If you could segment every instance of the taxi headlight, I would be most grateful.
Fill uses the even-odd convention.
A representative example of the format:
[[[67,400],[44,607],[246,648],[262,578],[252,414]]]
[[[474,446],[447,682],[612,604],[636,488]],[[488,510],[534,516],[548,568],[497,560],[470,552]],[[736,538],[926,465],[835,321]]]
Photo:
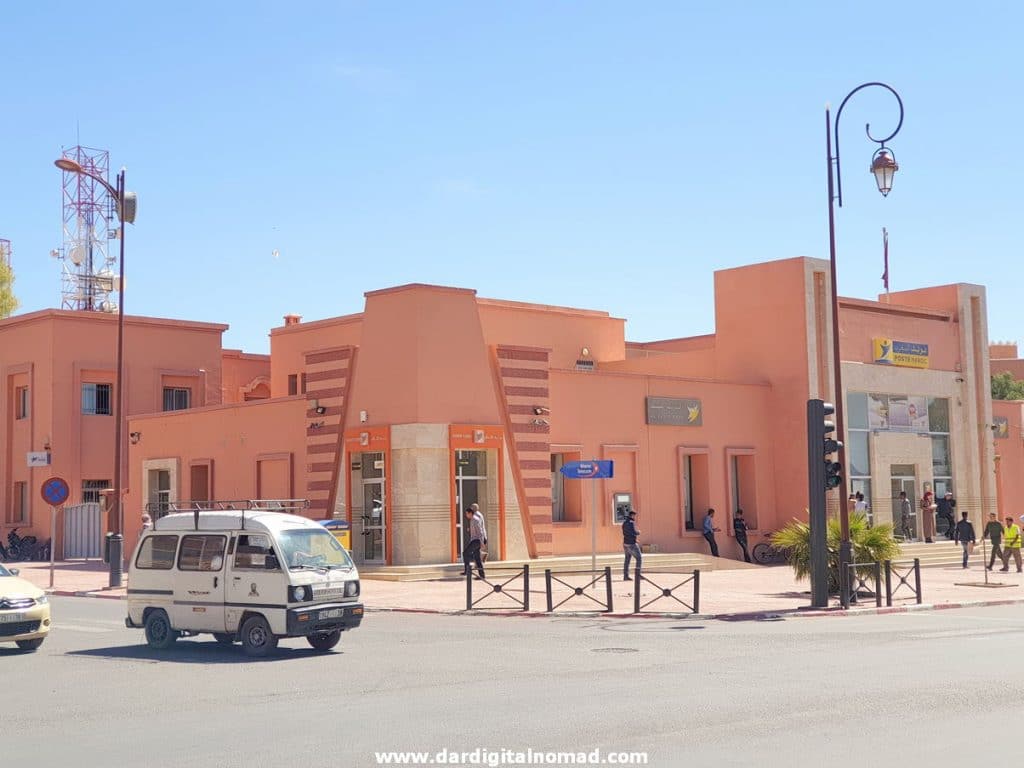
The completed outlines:
[[[345,597],[354,597],[360,595],[360,582],[357,580],[352,580],[345,583]]]
[[[48,596],[44,594],[36,599],[36,603],[39,604],[45,604],[49,603]]]

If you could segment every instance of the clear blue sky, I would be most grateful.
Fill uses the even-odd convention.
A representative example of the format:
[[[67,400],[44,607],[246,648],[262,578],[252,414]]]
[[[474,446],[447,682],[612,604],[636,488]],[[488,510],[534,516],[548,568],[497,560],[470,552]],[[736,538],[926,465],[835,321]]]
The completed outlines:
[[[879,195],[868,169],[874,146],[863,136],[864,123],[885,134],[896,124],[896,103],[884,92],[862,92],[847,105],[841,126],[845,206],[836,212],[841,294],[873,298],[881,289],[881,227],[890,230],[892,290],[955,282],[987,285],[991,339],[1020,339],[1020,193],[1024,11],[1009,2],[874,4],[641,2],[430,2],[62,3],[41,1],[4,7],[0,136],[5,181],[0,187],[0,236],[12,239],[21,312],[59,305],[60,265],[47,255],[61,240],[60,173],[51,165],[64,145],[108,148],[113,168],[128,167],[128,187],[139,192],[139,217],[127,236],[128,313],[230,323],[224,345],[266,352],[268,331],[292,311],[312,320],[361,310],[365,291],[413,281],[472,287],[484,296],[601,309],[628,318],[627,335],[637,341],[713,332],[712,274],[715,269],[799,255],[827,257],[824,108],[864,81],[883,80],[900,91],[907,111],[903,130],[891,143],[901,167],[888,200]]]

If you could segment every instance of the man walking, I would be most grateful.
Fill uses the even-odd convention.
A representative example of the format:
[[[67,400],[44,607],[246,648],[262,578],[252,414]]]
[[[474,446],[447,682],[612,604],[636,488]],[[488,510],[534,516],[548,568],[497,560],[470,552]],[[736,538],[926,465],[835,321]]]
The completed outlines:
[[[1022,573],[1021,536],[1021,528],[1013,522],[1013,518],[1009,516],[1005,518],[1003,549],[1002,556],[1003,568],[999,569],[1002,571],[1008,571],[1009,560],[1012,555],[1018,573]]]
[[[905,491],[901,491],[899,495],[900,519],[901,523],[900,528],[904,541],[913,541],[913,533],[911,521],[912,507]]]
[[[742,551],[745,562],[750,563],[751,559],[748,550],[748,545],[747,526],[742,509],[737,509],[736,514],[733,521],[735,538]]]
[[[956,501],[951,491],[946,491],[944,497],[937,502],[937,517],[947,520],[947,527],[945,534],[949,540],[953,540],[955,525],[954,510],[956,506]]]
[[[709,544],[712,556],[719,557],[719,552],[714,534],[722,529],[714,527],[714,518],[715,510],[710,507],[703,521],[703,535]]]
[[[983,535],[988,537],[992,547],[992,550],[989,562],[986,567],[990,572],[993,568],[997,556],[1002,561],[1001,541],[1004,532],[1003,527],[997,520],[997,513],[993,512],[989,514],[989,520],[984,530]]]
[[[956,527],[955,536],[963,548],[963,569],[968,568],[968,560],[971,550],[976,542],[975,532],[972,524],[968,519],[968,512],[964,511],[961,520]]]
[[[635,525],[636,512],[630,508],[627,514],[627,518],[623,522],[622,526],[624,561],[624,580],[630,581],[630,566],[632,558],[636,558],[636,565],[638,573],[641,567],[642,559],[641,551],[637,541],[640,532]]]
[[[469,541],[463,552],[464,570],[461,575],[468,576],[471,572],[471,560],[475,562],[478,574],[477,578],[483,580],[485,576],[481,554],[481,548],[486,545],[487,539],[484,521],[477,504],[473,504],[465,510],[465,524],[468,528],[468,535]]]

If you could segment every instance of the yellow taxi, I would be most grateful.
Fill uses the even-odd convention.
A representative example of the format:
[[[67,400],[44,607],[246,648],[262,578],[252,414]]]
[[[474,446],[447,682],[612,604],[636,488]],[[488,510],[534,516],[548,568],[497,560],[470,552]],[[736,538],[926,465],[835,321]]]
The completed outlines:
[[[20,649],[33,651],[39,648],[49,632],[51,621],[48,597],[43,591],[29,582],[18,577],[18,569],[9,569],[0,564],[0,643],[15,642]]]

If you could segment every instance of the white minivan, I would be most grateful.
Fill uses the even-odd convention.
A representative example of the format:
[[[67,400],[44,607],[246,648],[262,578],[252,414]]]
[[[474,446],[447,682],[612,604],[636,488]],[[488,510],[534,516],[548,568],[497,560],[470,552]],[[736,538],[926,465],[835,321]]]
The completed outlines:
[[[127,627],[143,628],[150,647],[168,649],[179,636],[211,632],[218,642],[227,645],[240,641],[247,655],[264,656],[273,651],[281,637],[305,637],[314,649],[325,652],[339,643],[341,632],[359,626],[363,613],[358,572],[346,549],[320,523],[298,516],[265,510],[220,510],[170,514],[155,521],[153,527],[143,532],[129,567]]]

